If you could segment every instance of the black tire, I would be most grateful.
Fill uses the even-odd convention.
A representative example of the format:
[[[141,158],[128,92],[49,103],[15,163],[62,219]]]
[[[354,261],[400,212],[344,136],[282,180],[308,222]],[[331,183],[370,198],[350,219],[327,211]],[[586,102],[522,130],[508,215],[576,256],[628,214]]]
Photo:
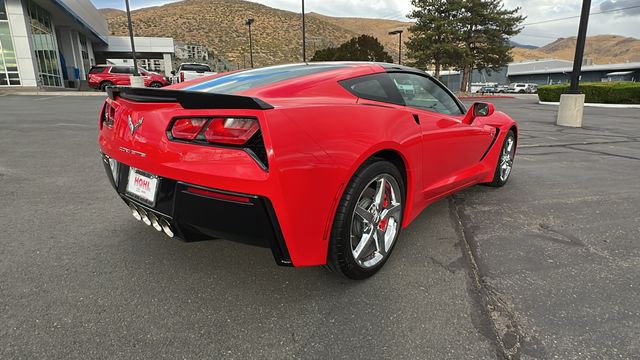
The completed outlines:
[[[99,89],[102,91],[106,91],[106,87],[113,86],[114,84],[110,81],[103,81],[100,85]]]
[[[161,88],[163,87],[162,83],[155,81],[156,82],[152,82],[149,86],[152,88]]]
[[[349,182],[338,205],[332,227],[327,260],[327,267],[332,271],[351,279],[358,280],[367,278],[373,275],[382,268],[390,256],[400,235],[402,219],[405,203],[405,185],[400,171],[392,163],[380,158],[371,158],[360,167]],[[355,208],[361,195],[376,178],[383,175],[392,177],[398,185],[400,194],[400,203],[399,220],[397,220],[397,231],[389,249],[379,262],[371,267],[362,267],[355,259],[352,251],[351,236],[352,223],[355,216]]]
[[[508,181],[510,177],[512,170],[514,159],[515,157],[516,139],[514,132],[510,130],[505,138],[501,147],[500,154],[494,171],[494,175],[493,179],[490,183],[486,183],[486,185],[494,187],[501,187],[505,185]],[[506,177],[501,177],[502,163],[503,157],[505,154],[505,150],[508,145],[510,139],[512,142],[512,148],[510,152],[510,169]]]
[[[520,90],[519,93],[525,93],[525,90]]]

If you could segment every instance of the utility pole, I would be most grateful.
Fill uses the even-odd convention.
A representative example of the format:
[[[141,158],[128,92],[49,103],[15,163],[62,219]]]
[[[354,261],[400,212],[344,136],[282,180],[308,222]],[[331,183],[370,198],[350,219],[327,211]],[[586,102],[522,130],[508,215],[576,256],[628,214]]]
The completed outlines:
[[[590,9],[591,5],[591,0],[583,0],[575,54],[573,66],[573,70],[571,74],[571,83],[569,92],[561,95],[556,124],[560,126],[575,127],[582,127],[582,122],[585,98],[585,94],[579,94],[579,83],[582,64]]]
[[[253,59],[252,40],[251,26],[254,21],[256,21],[252,18],[245,20],[245,25],[247,25],[249,30],[249,38],[250,58],[250,65],[252,69],[254,66]]]
[[[390,35],[394,35],[398,34],[399,36],[399,46],[398,59],[398,63],[399,65],[403,64],[401,62],[402,40],[402,36],[403,30],[399,29],[400,30],[395,30],[388,33]]]
[[[134,41],[134,37],[132,25],[130,9],[129,0],[125,0],[126,9],[128,24],[128,29],[130,37],[132,51],[132,55],[134,66],[134,71],[133,76],[138,76],[139,75],[137,63],[135,46]]]
[[[302,44],[303,62],[307,63],[306,62],[306,47],[305,28],[305,0],[302,0]]]
[[[591,1],[592,0],[583,0],[576,47],[573,66],[573,70],[571,76],[571,84],[569,93],[574,94],[579,94],[579,88],[578,88],[580,77],[586,39]]]

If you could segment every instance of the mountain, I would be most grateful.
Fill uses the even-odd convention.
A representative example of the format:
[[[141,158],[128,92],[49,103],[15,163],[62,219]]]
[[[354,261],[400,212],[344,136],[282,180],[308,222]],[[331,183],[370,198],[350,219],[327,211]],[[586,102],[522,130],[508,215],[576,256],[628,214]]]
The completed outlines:
[[[640,39],[615,35],[598,35],[588,37],[586,41],[584,58],[593,59],[594,63],[599,64],[629,62],[640,61]],[[573,60],[575,52],[576,42],[576,37],[570,37],[568,38],[560,38],[544,46],[534,49],[524,49],[516,48],[511,51],[516,61],[550,58],[569,60]]]
[[[532,49],[537,49],[538,47],[538,46],[523,44],[510,40],[509,41],[510,45],[513,47],[517,48]]]
[[[388,33],[393,30],[401,29],[405,32],[402,34],[403,42],[407,40],[408,28],[414,24],[413,22],[406,22],[394,20],[367,18],[341,17],[335,17],[327,16],[312,12],[307,15],[313,17],[340,27],[357,34],[366,34],[376,37],[383,45],[393,58],[397,61],[398,45],[398,35],[389,35]],[[403,44],[403,55],[405,48]]]
[[[103,16],[108,19],[111,18],[122,15],[126,15],[126,12],[122,10],[111,8],[103,8],[98,10],[103,14]]]
[[[301,28],[300,14],[272,8],[256,3],[239,0],[186,0],[157,7],[139,9],[131,13],[135,36],[148,36],[171,37],[180,42],[204,45],[217,56],[223,56],[233,64],[241,66],[248,64],[249,54],[248,27],[244,25],[246,19],[253,18],[252,33],[255,66],[259,66],[302,61]],[[306,33],[308,40],[313,39],[307,43],[307,58],[313,57],[313,48],[321,49],[331,45],[338,45],[359,34],[309,15],[306,19]],[[117,14],[107,17],[110,30],[113,35],[127,36],[126,14]]]
[[[216,56],[222,56],[238,67],[247,66],[249,57],[248,28],[244,24],[246,19],[253,18],[252,32],[255,66],[261,66],[302,61],[300,14],[272,8],[252,2],[240,0],[185,0],[179,2],[136,10],[131,13],[136,36],[149,36],[172,37],[178,42],[206,45]],[[306,17],[307,59],[311,58],[315,50],[338,45],[361,34],[371,35],[378,38],[392,57],[397,61],[398,47],[398,36],[387,35],[390,30],[403,29],[403,42],[410,35],[407,29],[413,23],[392,20],[360,18],[332,17],[309,12]],[[640,61],[640,40],[614,35],[600,35],[588,37],[585,49],[585,58],[591,58],[597,63]],[[538,48],[513,42],[512,55],[516,61],[551,58],[573,60],[576,37],[558,39],[550,44]],[[108,22],[112,35],[128,35],[124,11],[114,9],[101,9]]]

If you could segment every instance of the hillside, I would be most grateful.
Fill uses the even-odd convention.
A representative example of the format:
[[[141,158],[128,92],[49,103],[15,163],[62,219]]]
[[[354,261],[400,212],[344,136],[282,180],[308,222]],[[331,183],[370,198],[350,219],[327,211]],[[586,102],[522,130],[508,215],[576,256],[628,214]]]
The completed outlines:
[[[178,42],[192,43],[205,45],[218,56],[222,56],[238,67],[248,63],[248,32],[244,22],[248,18],[257,19],[252,26],[254,46],[254,64],[260,66],[301,61],[301,47],[300,14],[272,8],[256,3],[240,0],[186,0],[166,5],[141,9],[131,12],[136,36],[157,36],[172,37]],[[398,37],[388,35],[389,30],[404,28],[403,41],[407,39],[410,22],[380,19],[332,17],[310,12],[306,17],[307,33],[307,58],[311,58],[315,50],[339,44],[361,34],[367,34],[378,38],[392,57],[397,61]],[[584,56],[600,64],[612,62],[640,61],[640,40],[613,35],[599,35],[588,38]],[[542,47],[533,49],[517,47],[511,53],[516,61],[549,58],[573,60],[576,37],[562,38]],[[127,35],[126,17],[124,12],[116,9],[100,9],[107,19],[112,35]]]
[[[249,54],[248,30],[244,23],[247,18],[257,19],[252,27],[254,54],[254,64],[258,66],[302,61],[300,22],[300,15],[292,12],[275,9],[260,4],[239,0],[187,0],[158,7],[140,9],[131,13],[136,36],[160,36],[173,37],[176,41],[205,45],[217,55],[223,56],[236,65],[243,66],[243,59],[248,63]],[[309,59],[313,54],[313,48],[322,48],[332,45],[337,45],[348,40],[358,34],[315,17],[308,17],[306,21],[307,37],[319,40],[309,42],[307,48]],[[109,28],[113,35],[127,35],[126,17],[123,13],[108,18]]]
[[[613,35],[595,35],[587,38],[584,57],[593,59],[594,63],[599,64],[640,61],[640,39]],[[527,49],[517,48],[513,50],[514,60],[518,61],[534,59],[553,58],[568,60],[573,60],[575,52],[576,41],[576,37],[571,37],[567,38],[560,38],[542,47],[535,49]]]
[[[414,24],[411,22],[405,22],[393,20],[365,18],[337,17],[326,16],[316,13],[310,13],[307,15],[346,29],[354,33],[371,35],[379,39],[379,40],[394,59],[397,60],[398,44],[398,35],[393,36],[388,34],[390,30],[403,29],[403,43],[409,34],[407,29]],[[403,55],[405,49],[403,44]]]
[[[103,8],[98,10],[103,14],[104,17],[108,19],[114,17],[122,15],[126,15],[126,12],[122,10],[110,8]]]

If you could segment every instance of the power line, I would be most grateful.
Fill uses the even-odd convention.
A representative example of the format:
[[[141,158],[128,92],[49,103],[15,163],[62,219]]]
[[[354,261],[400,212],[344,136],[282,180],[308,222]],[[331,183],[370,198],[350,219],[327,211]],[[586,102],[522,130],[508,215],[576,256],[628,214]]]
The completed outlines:
[[[572,16],[541,21],[523,24],[523,26],[528,26],[541,24],[565,20],[577,18],[580,18],[580,15],[574,15],[576,16]],[[590,15],[596,15],[614,12],[631,9],[638,8],[640,8],[640,5],[635,5],[637,6],[632,6],[614,9],[603,11],[590,13]]]

